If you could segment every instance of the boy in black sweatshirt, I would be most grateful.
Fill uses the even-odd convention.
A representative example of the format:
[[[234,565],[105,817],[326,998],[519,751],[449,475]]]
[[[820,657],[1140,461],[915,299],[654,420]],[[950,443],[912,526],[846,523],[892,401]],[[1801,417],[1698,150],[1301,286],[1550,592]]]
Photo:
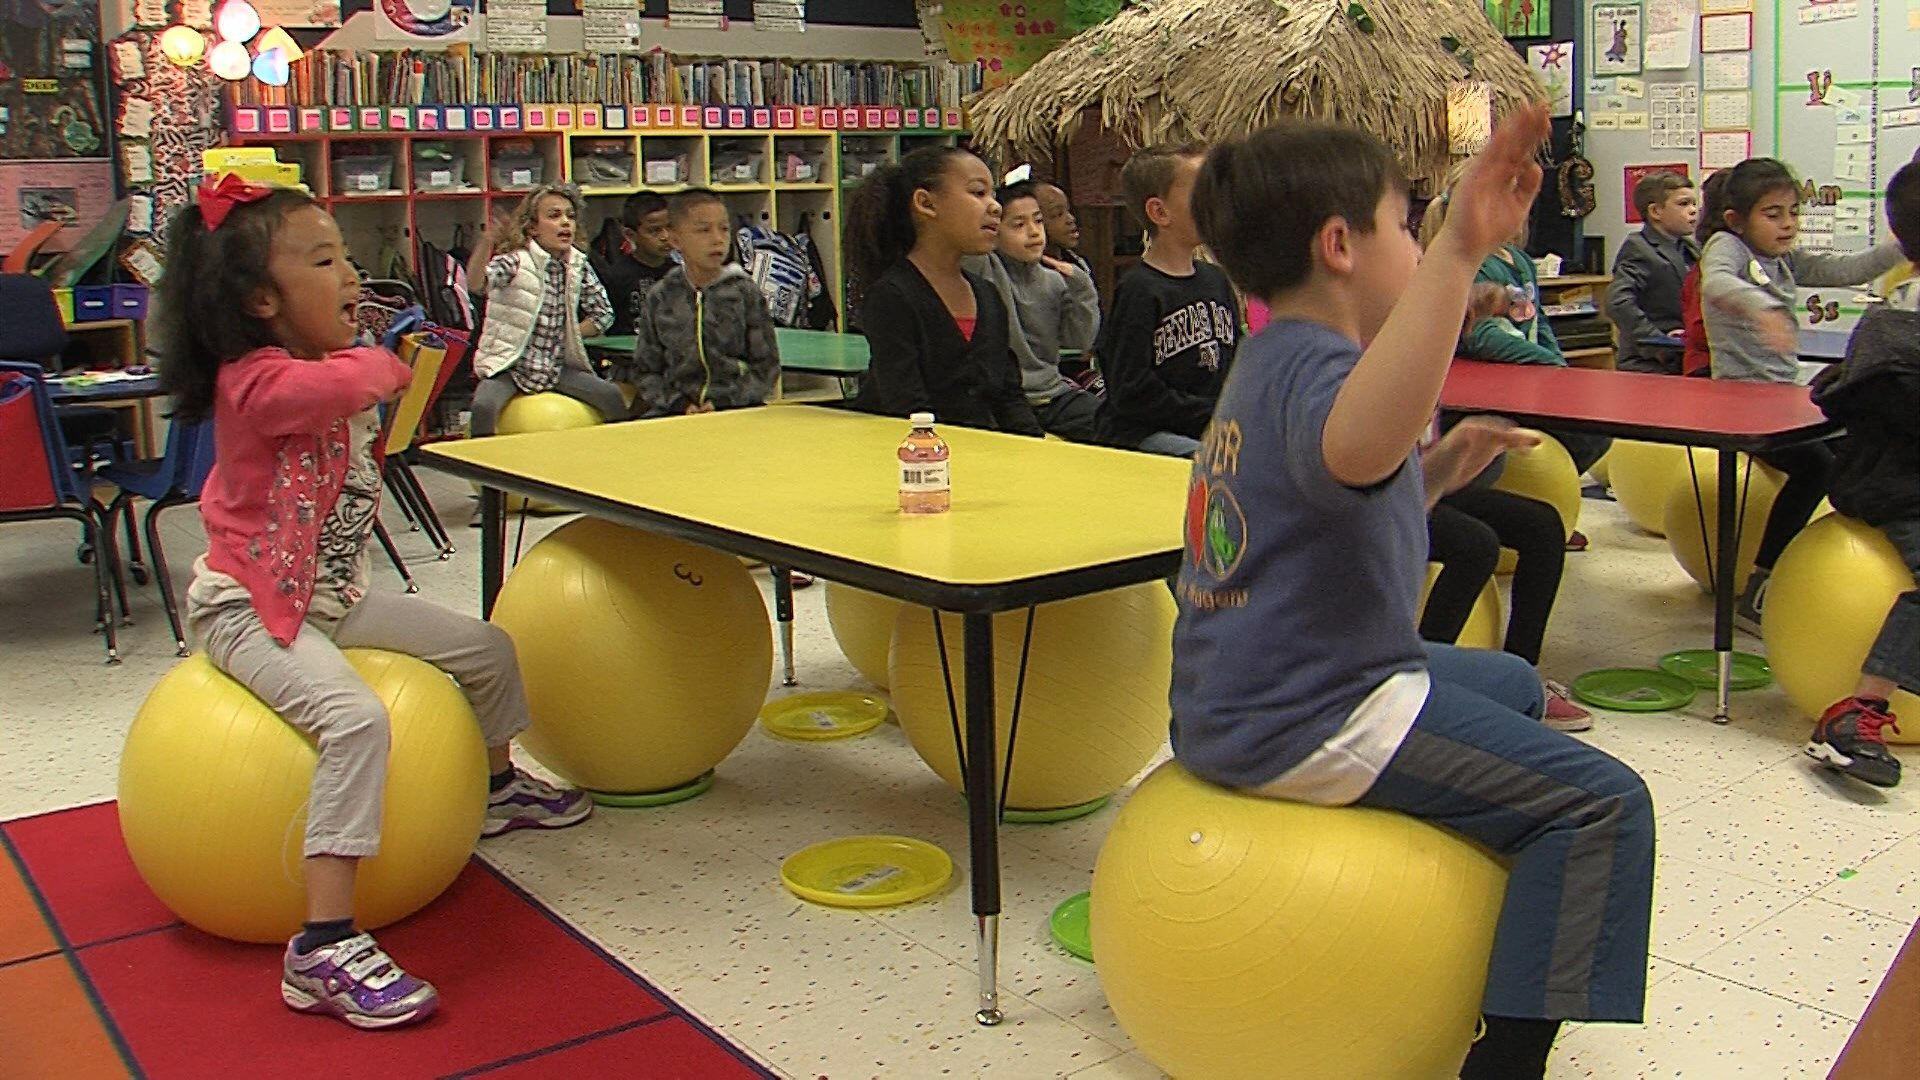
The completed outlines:
[[[1147,226],[1149,241],[1141,263],[1124,276],[1115,290],[1111,311],[1095,345],[1095,354],[1108,391],[1097,421],[1099,440],[1113,446],[1191,458],[1209,421],[1234,355],[1240,332],[1237,303],[1225,273],[1193,258],[1200,241],[1190,205],[1193,186],[1205,149],[1194,146],[1148,148],[1133,156],[1122,173],[1122,184],[1131,209]]]

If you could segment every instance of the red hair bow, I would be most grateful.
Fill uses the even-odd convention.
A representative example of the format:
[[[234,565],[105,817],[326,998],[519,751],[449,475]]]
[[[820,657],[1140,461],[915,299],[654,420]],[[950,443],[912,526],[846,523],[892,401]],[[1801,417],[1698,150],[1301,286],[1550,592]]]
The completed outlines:
[[[234,207],[260,201],[271,195],[275,189],[265,185],[247,182],[234,173],[224,173],[216,180],[205,180],[198,189],[197,200],[207,231],[213,231],[223,223]]]

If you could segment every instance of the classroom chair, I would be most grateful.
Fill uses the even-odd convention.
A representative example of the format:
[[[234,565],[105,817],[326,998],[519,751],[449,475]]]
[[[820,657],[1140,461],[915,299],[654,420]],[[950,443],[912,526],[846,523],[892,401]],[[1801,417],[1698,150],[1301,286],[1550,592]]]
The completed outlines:
[[[105,529],[113,531],[115,515],[123,515],[129,542],[129,567],[138,583],[145,583],[134,528],[133,500],[144,497],[151,502],[143,520],[143,528],[152,560],[154,576],[180,657],[189,653],[171,581],[170,570],[161,541],[158,523],[160,514],[171,507],[197,503],[215,458],[212,422],[195,424],[175,423],[170,426],[163,458],[120,464],[108,464],[95,475],[117,486],[120,490],[105,509]]]
[[[108,664],[120,663],[110,595],[117,587],[125,610],[125,585],[114,576],[120,563],[104,508],[97,503],[70,464],[70,453],[56,419],[40,365],[0,360],[0,466],[0,523],[64,519],[80,523],[85,547],[97,546],[101,556],[93,560],[96,592],[96,629],[104,635]]]

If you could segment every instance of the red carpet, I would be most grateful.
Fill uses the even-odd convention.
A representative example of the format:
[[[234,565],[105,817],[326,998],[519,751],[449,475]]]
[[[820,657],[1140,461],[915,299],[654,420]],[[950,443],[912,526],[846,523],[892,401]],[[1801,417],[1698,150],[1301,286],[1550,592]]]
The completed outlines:
[[[772,1075],[476,858],[442,897],[420,914],[381,932],[381,943],[442,990],[442,1010],[425,1024],[392,1032],[363,1033],[328,1019],[298,1015],[282,1006],[277,992],[278,950],[216,939],[180,924],[141,883],[123,847],[113,803],[102,804],[0,824],[0,1032],[9,1080],[295,1075],[337,1078],[640,1076],[662,1080],[729,1080]]]

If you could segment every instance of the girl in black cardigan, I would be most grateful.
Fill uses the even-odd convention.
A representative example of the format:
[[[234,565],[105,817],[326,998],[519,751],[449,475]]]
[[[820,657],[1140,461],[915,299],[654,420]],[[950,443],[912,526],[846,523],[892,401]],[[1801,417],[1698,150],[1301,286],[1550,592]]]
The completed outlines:
[[[920,411],[933,412],[938,422],[1041,437],[1044,432],[1023,393],[1019,368],[1010,346],[1008,312],[990,284],[961,270],[961,258],[995,250],[1000,213],[991,174],[979,157],[955,147],[928,147],[867,177],[853,195],[844,234],[853,277],[866,289],[859,320],[870,345],[871,361],[854,406],[864,411],[903,418]]]

